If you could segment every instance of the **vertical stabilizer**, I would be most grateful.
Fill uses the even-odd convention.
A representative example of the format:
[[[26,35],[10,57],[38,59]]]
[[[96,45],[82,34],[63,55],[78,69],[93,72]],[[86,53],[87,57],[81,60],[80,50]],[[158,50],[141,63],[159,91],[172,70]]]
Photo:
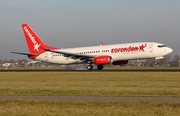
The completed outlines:
[[[29,50],[30,53],[38,53],[43,50],[46,49],[52,49],[50,50],[58,49],[56,48],[50,47],[44,44],[43,42],[36,34],[28,25],[29,24],[22,24],[22,26],[24,33],[27,43]]]

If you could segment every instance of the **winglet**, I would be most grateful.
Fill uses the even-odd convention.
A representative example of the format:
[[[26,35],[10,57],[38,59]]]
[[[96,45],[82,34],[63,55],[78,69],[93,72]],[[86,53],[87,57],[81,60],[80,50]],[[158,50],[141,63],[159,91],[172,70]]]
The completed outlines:
[[[102,47],[104,45],[101,41],[100,44]]]

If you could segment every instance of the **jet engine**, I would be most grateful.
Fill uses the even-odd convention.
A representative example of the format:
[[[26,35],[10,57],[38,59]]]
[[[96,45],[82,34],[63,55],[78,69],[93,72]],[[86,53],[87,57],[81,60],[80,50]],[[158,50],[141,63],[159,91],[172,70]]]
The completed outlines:
[[[112,64],[113,62],[112,57],[110,56],[98,56],[100,57],[96,57],[94,60],[94,61],[96,65],[108,64]]]

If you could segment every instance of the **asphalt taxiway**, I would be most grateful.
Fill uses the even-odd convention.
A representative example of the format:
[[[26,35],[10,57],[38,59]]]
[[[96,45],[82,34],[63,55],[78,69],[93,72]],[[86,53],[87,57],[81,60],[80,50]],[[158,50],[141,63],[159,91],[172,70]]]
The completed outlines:
[[[180,69],[127,69],[113,70],[54,70],[48,69],[50,70],[46,69],[42,70],[36,69],[37,70],[31,69],[27,70],[0,70],[0,72],[180,72]]]
[[[164,98],[156,97],[87,97],[71,96],[0,96],[0,99],[3,100],[20,100],[18,99],[27,100],[40,100],[57,101],[84,101],[101,102],[137,102],[141,101],[150,102],[176,102],[180,103],[180,98],[166,98],[162,97]]]

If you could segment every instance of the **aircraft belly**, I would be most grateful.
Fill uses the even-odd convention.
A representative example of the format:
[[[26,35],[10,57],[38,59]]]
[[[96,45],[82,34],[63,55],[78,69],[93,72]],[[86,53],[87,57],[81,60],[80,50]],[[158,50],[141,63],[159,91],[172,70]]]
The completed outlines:
[[[80,63],[81,61],[77,59],[75,59],[77,60],[68,58],[61,56],[52,58],[51,59],[50,61],[54,63],[61,64],[69,64]]]

